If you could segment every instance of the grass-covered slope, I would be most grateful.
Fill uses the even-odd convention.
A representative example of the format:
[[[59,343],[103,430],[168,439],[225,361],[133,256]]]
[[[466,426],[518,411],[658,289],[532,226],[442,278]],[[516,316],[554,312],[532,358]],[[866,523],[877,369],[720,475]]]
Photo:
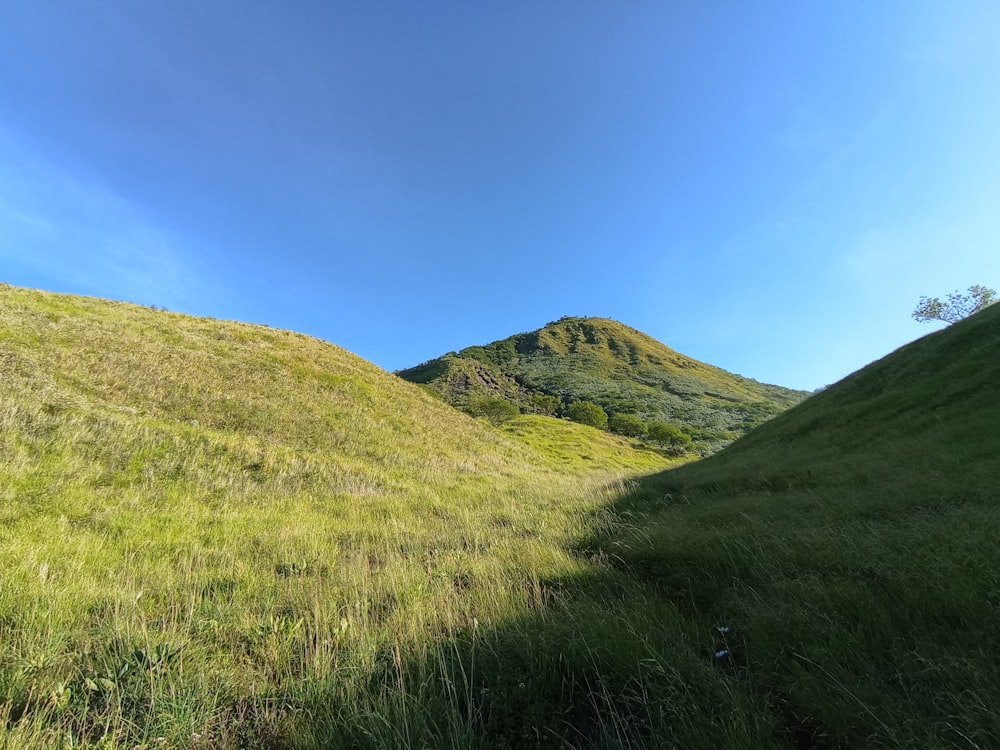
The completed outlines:
[[[477,398],[500,395],[528,411],[533,410],[532,394],[539,393],[558,397],[564,405],[581,400],[596,402],[609,413],[635,414],[646,421],[665,421],[684,427],[707,453],[805,398],[805,393],[765,384],[733,374],[682,355],[637,330],[608,319],[566,317],[533,332],[520,334],[483,346],[474,346],[399,372],[403,378],[425,386],[453,405],[463,408]]]
[[[591,429],[541,417],[524,417],[503,433],[463,415],[415,387],[330,344],[286,331],[197,318],[125,304],[2,286],[0,294],[0,748],[202,748],[369,747],[505,743],[506,731],[532,733],[570,705],[596,736],[606,722],[585,691],[563,693],[563,650],[526,656],[521,645],[537,616],[557,606],[548,579],[574,578],[590,566],[567,551],[623,473],[663,468],[663,458]],[[500,678],[472,666],[514,644],[538,678],[498,686]],[[586,671],[599,674],[593,640],[576,654]],[[516,696],[530,700],[536,711],[507,719]],[[563,619],[555,641],[573,637],[578,627]],[[580,731],[566,724],[545,734],[550,740]],[[472,676],[479,684],[475,711],[467,707]],[[458,644],[473,644],[471,664]]]
[[[800,747],[995,747],[1000,733],[1000,522],[1000,308],[998,304],[963,322],[904,347],[767,423],[714,457],[647,479],[615,506],[619,524],[594,543],[638,578],[652,584],[664,597],[702,621],[731,628],[717,637],[720,668],[730,674],[734,688],[761,697]]]
[[[665,458],[661,453],[637,441],[605,432],[592,427],[548,416],[524,414],[503,424],[500,428],[503,433],[532,448],[539,454],[544,464],[561,470],[586,474],[598,471],[604,473],[623,472],[633,474],[647,474],[659,470],[672,463],[679,463]]]
[[[661,455],[594,429],[539,415],[523,415],[496,429],[459,413],[424,392],[330,344],[281,330],[194,318],[125,304],[0,287],[0,748],[492,748],[720,748],[989,747],[1000,734],[996,627],[1000,593],[1000,516],[997,512],[1000,307],[923,339],[777,417],[715,457],[629,484],[622,478],[663,467]]]
[[[259,326],[200,319],[125,304],[3,287],[0,291],[0,338],[6,407],[4,436],[16,459],[6,467],[25,471],[6,489],[27,504],[33,489],[50,491],[52,479],[69,480],[100,496],[122,497],[118,489],[142,484],[144,492],[166,493],[173,483],[196,489],[198,499],[208,503],[237,494],[309,498],[315,489],[349,498],[413,495],[429,500],[458,482],[482,483],[493,477],[527,473],[534,455],[346,351],[309,337]],[[221,472],[209,480],[208,466]]]

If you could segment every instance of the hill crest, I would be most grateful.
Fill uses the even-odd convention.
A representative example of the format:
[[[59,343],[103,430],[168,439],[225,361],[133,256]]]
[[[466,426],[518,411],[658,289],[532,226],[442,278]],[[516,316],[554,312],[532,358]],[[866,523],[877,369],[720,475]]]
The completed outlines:
[[[535,394],[558,398],[561,410],[574,401],[593,401],[610,414],[631,414],[646,420],[662,420],[682,427],[699,443],[704,453],[713,451],[806,397],[807,393],[758,382],[686,356],[641,331],[609,318],[566,316],[532,332],[521,333],[483,345],[468,347],[397,372],[400,377],[421,385],[457,408],[468,409],[478,399],[496,395],[512,402],[524,411],[538,411]]]

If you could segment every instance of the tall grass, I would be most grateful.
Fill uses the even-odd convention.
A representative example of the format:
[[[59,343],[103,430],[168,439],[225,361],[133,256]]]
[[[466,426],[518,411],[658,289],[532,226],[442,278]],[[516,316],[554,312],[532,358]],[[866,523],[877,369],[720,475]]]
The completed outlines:
[[[615,523],[592,542],[630,573],[697,618],[727,625],[727,657],[740,688],[764,699],[796,744],[807,747],[996,747],[1000,731],[1000,664],[997,660],[1000,570],[1000,306],[903,348],[772,421],[717,456],[643,481],[615,504]]]
[[[1,748],[658,748],[990,747],[1000,735],[996,623],[1000,561],[996,504],[999,309],[915,344],[772,421],[714,458],[645,478],[635,476],[665,467],[662,457],[592,429],[542,417],[523,417],[496,431],[334,346],[288,332],[177,315],[123,304],[0,287],[0,741]]]
[[[599,642],[581,636],[590,617],[612,638],[605,612],[580,619],[575,602],[599,566],[572,553],[570,544],[589,529],[589,515],[620,492],[622,472],[663,467],[663,458],[591,429],[530,417],[505,437],[336,347],[287,332],[194,318],[134,306],[7,288],[0,289],[0,358],[5,386],[0,403],[0,583],[0,734],[6,747],[243,747],[472,746],[521,740],[558,746],[572,736],[594,739],[634,731],[609,724],[619,697],[595,692],[607,679]],[[587,457],[570,462],[570,447],[584,447]],[[524,736],[508,736],[515,716]],[[591,717],[581,725],[563,709]],[[533,711],[511,713],[521,703]]]

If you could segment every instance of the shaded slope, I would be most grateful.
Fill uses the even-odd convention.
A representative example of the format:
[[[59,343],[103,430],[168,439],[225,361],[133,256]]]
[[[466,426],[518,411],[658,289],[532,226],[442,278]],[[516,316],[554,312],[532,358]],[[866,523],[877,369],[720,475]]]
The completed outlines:
[[[684,427],[710,451],[803,399],[808,394],[753,381],[684,356],[641,332],[610,319],[569,317],[552,323],[537,331],[517,335],[483,346],[474,346],[399,372],[400,377],[423,385],[456,407],[464,408],[477,397],[494,394],[512,401],[528,411],[533,410],[532,394],[541,393],[558,397],[563,405],[582,399],[600,404],[609,414],[620,413],[636,414],[643,419],[667,421]]]
[[[719,660],[740,687],[767,699],[800,747],[989,747],[1000,734],[1000,663],[993,657],[1000,642],[996,625],[1000,610],[1000,305],[906,346],[769,422],[712,458],[646,479],[615,507],[617,521],[594,543],[636,576],[706,623],[731,627],[717,642],[729,652]]]
[[[876,481],[886,475],[910,485],[924,487],[951,484],[959,473],[977,475],[998,456],[992,449],[997,434],[1000,385],[1000,308],[993,307],[959,325],[927,336],[866,367],[737,442],[720,458],[686,470],[691,477],[712,477],[712,483],[730,475],[744,479],[757,475],[759,482],[793,482],[795,473],[811,472],[815,481],[831,481],[838,475],[850,476],[850,483]]]

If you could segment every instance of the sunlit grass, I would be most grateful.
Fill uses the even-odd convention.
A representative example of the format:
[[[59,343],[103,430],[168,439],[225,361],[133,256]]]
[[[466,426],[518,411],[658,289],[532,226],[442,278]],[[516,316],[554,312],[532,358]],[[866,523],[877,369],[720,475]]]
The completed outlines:
[[[0,287],[0,748],[657,748],[989,747],[1000,733],[996,627],[1000,526],[997,511],[1000,308],[923,340],[777,418],[715,457],[642,479],[670,464],[662,455],[591,428],[545,417],[522,416],[497,429],[459,413],[414,387],[331,345],[289,332],[178,315],[129,305]]]
[[[585,473],[597,471],[612,472],[649,473],[679,463],[679,459],[666,457],[663,453],[641,442],[608,433],[592,427],[553,417],[534,415],[522,415],[500,426],[502,431],[534,449],[539,453],[547,464],[565,471]]]
[[[471,697],[476,655],[487,662],[538,630],[535,618],[563,617],[557,632],[574,633],[565,584],[601,568],[571,552],[574,541],[586,534],[592,514],[622,490],[624,473],[663,468],[669,461],[600,432],[555,420],[523,418],[504,435],[453,410],[411,386],[328,344],[286,332],[199,319],[122,304],[2,288],[0,353],[5,385],[0,408],[4,460],[0,467],[0,620],[5,648],[0,656],[0,731],[8,747],[244,747],[473,744],[502,715],[482,716],[483,692]],[[524,687],[506,685],[536,707],[552,705],[549,679],[559,680],[559,652],[542,649],[541,656],[523,655]],[[557,670],[543,680],[530,674],[537,663]],[[588,641],[578,658],[601,663]],[[545,709],[524,730],[542,731]],[[565,725],[543,741],[577,730]]]

